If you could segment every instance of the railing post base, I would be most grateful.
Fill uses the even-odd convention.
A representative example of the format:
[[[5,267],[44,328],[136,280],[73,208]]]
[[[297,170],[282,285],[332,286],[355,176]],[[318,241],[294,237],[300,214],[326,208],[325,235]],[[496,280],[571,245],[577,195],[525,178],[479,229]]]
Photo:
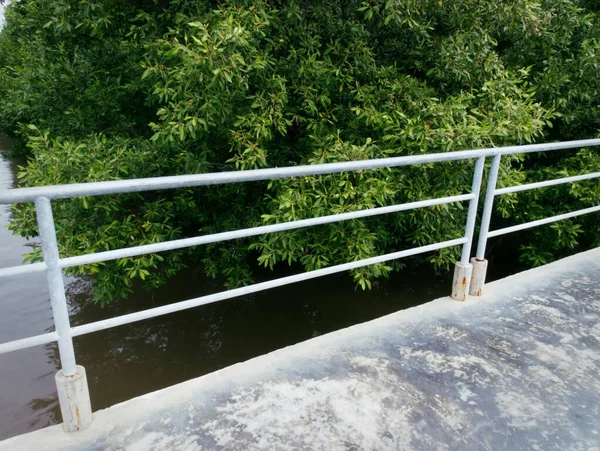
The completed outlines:
[[[465,263],[457,262],[455,265],[455,269],[454,273],[451,297],[458,301],[466,301],[468,292],[470,284],[472,271],[473,267],[470,263]]]
[[[481,296],[485,282],[488,264],[488,262],[485,258],[483,259],[479,259],[475,257],[471,259],[471,263],[473,267],[472,275],[471,280],[469,291],[469,295],[476,296]]]
[[[77,364],[76,369],[76,373],[70,376],[64,376],[62,370],[58,371],[55,376],[60,407],[63,420],[63,429],[67,432],[73,432],[85,429],[92,423],[92,411],[86,375],[85,368]]]

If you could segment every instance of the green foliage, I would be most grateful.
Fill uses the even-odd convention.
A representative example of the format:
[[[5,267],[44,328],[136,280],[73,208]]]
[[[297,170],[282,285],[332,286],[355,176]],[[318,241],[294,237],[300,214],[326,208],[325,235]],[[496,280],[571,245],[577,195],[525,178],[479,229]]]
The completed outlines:
[[[78,0],[19,1],[7,8],[7,24],[0,37],[0,131],[22,138],[29,160],[18,177],[27,186],[357,160],[534,142],[538,140],[592,137],[600,127],[598,112],[600,44],[596,9],[574,0],[493,2],[477,0],[260,1],[195,2],[190,0],[138,2]],[[462,193],[470,188],[473,162],[456,162],[224,186],[57,201],[54,207],[62,255],[76,255],[264,224],[270,224]],[[126,296],[135,281],[154,288],[187,264],[202,264],[209,277],[224,277],[228,288],[252,282],[252,262],[272,269],[283,262],[310,270],[461,236],[466,218],[465,205],[448,205],[269,235],[248,242],[239,240],[190,250],[132,258],[74,269],[74,273],[95,275],[96,297],[101,303]],[[592,181],[498,198],[498,220],[516,223],[598,203],[599,191]],[[578,246],[599,243],[597,215],[560,223],[530,233],[521,251],[526,264],[542,264]],[[504,157],[499,184],[507,186],[564,174],[599,171],[598,152],[584,150],[547,157]],[[396,263],[372,265],[352,272],[356,285],[364,289],[402,265]],[[28,237],[36,234],[32,205],[16,206],[11,229]],[[455,247],[427,257],[438,268],[447,268],[458,256]]]
[[[61,255],[84,254],[143,244],[155,243],[179,238],[186,223],[177,219],[198,209],[190,190],[181,190],[177,196],[143,196],[136,193],[55,201],[53,210],[60,236],[59,247]],[[162,173],[167,166],[173,164],[176,158],[169,158],[165,150],[145,140],[134,141],[124,138],[107,139],[105,135],[90,136],[85,140],[74,142],[49,137],[49,132],[42,132],[32,126],[28,141],[32,156],[18,175],[20,183],[29,186],[86,182],[125,178],[132,172],[141,177],[153,176]],[[72,274],[94,274],[96,278],[96,298],[103,303],[114,297],[123,297],[128,293],[133,279],[141,279],[149,287],[156,286],[183,267],[181,251],[161,255],[153,254],[70,269]],[[13,219],[10,225],[12,230],[28,237],[36,236],[37,232],[32,204],[18,204],[13,209]],[[30,259],[40,259],[39,251],[29,255]],[[199,220],[199,215],[193,215],[186,221]],[[116,272],[122,276],[115,277]]]
[[[144,107],[145,100],[140,90],[141,69],[138,63],[144,51],[139,42],[123,39],[119,28],[128,24],[130,15],[136,11],[134,5],[119,1],[92,2],[83,0],[70,2],[48,2],[26,1],[13,2],[6,10],[6,26],[0,36],[0,96],[3,100],[0,105],[0,129],[11,135],[26,138],[28,132],[20,125],[32,123],[44,129],[48,129],[55,135],[82,138],[92,132],[105,132],[115,136],[136,136],[147,129],[147,123],[154,115]]]

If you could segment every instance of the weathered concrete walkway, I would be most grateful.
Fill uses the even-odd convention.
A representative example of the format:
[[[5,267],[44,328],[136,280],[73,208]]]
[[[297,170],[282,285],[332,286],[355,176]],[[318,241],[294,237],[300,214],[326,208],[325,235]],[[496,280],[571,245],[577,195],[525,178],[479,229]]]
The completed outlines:
[[[57,426],[0,442],[0,450],[297,450],[597,450],[600,445],[600,248],[487,285],[485,297],[460,303],[447,298],[314,339],[223,370],[95,413],[94,425],[85,432],[66,434]]]

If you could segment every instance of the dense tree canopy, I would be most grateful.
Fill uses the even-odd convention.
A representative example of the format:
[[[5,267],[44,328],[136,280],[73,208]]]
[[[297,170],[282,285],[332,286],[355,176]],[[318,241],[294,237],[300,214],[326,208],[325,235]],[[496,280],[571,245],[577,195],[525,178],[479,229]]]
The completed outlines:
[[[571,0],[454,0],[220,1],[18,0],[6,9],[7,24],[0,34],[0,131],[19,138],[28,162],[19,175],[20,183],[29,186],[342,161],[596,136],[600,128],[600,13],[595,2]],[[268,224],[460,193],[470,186],[473,162],[460,162],[233,185],[58,201],[54,205],[62,255],[75,255],[263,224]],[[155,287],[186,264],[202,263],[208,276],[225,276],[227,287],[251,282],[253,262],[272,268],[282,261],[313,269],[462,235],[466,213],[464,205],[450,205],[269,235],[252,241],[244,240],[78,268],[74,272],[96,275],[96,298],[102,302],[127,295],[135,279]],[[597,204],[600,194],[597,182],[581,183],[498,198],[496,222],[520,222]],[[600,220],[596,214],[531,231],[521,253],[528,264],[542,264],[577,246],[600,245]],[[500,185],[600,170],[600,152],[588,149],[537,156],[503,158]],[[31,204],[15,207],[12,229],[26,237],[37,233]],[[356,283],[364,288],[399,266],[378,264],[353,272]],[[436,267],[449,267],[459,249],[445,249],[428,258]]]

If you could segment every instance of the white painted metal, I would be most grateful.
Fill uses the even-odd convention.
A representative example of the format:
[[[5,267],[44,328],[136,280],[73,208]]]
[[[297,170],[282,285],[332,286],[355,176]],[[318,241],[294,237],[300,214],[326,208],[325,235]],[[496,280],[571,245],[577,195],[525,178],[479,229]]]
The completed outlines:
[[[72,338],[70,332],[69,315],[61,270],[58,265],[59,256],[54,223],[50,200],[44,196],[35,200],[36,211],[43,254],[47,267],[47,278],[53,315],[58,341],[60,357],[63,374],[67,377],[76,373],[76,366]]]
[[[495,190],[495,195],[500,195],[527,190],[529,190],[557,185],[562,184],[579,181],[597,178],[600,177],[600,172],[595,172],[581,175],[562,178],[533,183],[529,184],[519,185],[498,189]]]
[[[419,247],[334,266],[286,277],[226,291],[168,305],[129,314],[109,319],[74,327],[72,331],[72,336],[77,336],[126,324],[216,302],[262,291],[269,289],[345,271],[427,252],[463,244],[467,241],[464,237],[439,243]]]
[[[458,301],[466,301],[471,279],[472,270],[473,266],[469,263],[456,262],[455,267],[452,288],[451,297]]]
[[[60,260],[59,266],[63,268],[76,266],[147,254],[224,241],[295,229],[312,226],[397,212],[474,199],[473,193],[461,195],[427,200],[397,205],[350,212],[271,225],[250,228],[233,231],[146,245],[67,258]]]
[[[463,246],[461,259],[461,263],[466,264],[468,263],[472,246],[476,220],[478,203],[485,162],[485,157],[479,157],[476,162],[473,177],[471,192],[473,196],[469,204],[468,215],[465,228],[465,237],[467,241]]]
[[[582,215],[600,211],[600,206],[597,206],[575,211],[542,219],[521,224],[488,232],[488,237],[490,238],[514,232],[538,226]]]
[[[525,145],[463,151],[368,160],[289,167],[175,176],[87,183],[12,189],[0,193],[0,204],[8,204],[31,201],[39,197],[45,197],[50,199],[80,197],[108,194],[189,187],[294,177],[373,169],[387,168],[418,164],[462,160],[489,156],[547,151],[551,150],[577,148],[600,145],[600,138],[572,141]]]
[[[32,337],[22,339],[0,344],[0,354],[36,346],[49,343],[54,342],[58,340],[58,335],[55,331],[50,333],[44,334]]]
[[[592,207],[574,212],[563,214],[493,231],[489,230],[490,222],[495,196],[510,193],[553,186],[561,184],[593,179],[600,177],[600,172],[591,173],[527,184],[496,189],[497,179],[502,155],[497,153],[491,165],[482,217],[476,258],[472,260],[474,267],[469,293],[480,297],[484,286],[487,269],[487,261],[484,257],[488,238],[502,235],[582,215],[598,211],[600,207]]]
[[[37,272],[41,272],[46,271],[47,267],[45,262],[38,262],[36,263],[30,264],[11,267],[4,268],[0,268],[0,278],[14,276],[24,274]]]
[[[476,258],[483,259],[485,255],[485,251],[487,243],[489,229],[493,207],[494,197],[494,192],[496,187],[499,169],[502,155],[497,153],[494,157],[490,168],[483,211],[476,254]]]
[[[55,378],[58,396],[63,422],[63,429],[67,432],[74,432],[82,430],[88,427],[91,423],[93,418],[85,368],[77,364],[75,373],[69,376],[65,376],[62,370],[56,373]]]

